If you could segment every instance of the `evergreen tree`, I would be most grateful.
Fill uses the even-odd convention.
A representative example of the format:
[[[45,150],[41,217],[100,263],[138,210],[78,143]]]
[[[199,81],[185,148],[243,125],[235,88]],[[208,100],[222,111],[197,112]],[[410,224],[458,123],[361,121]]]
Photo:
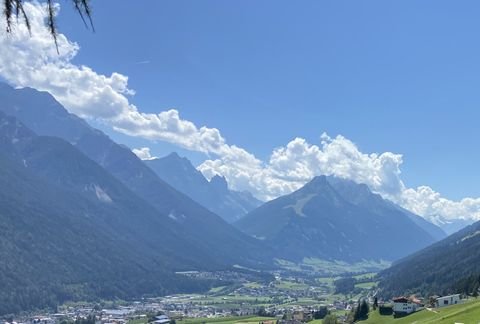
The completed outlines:
[[[373,310],[376,310],[378,307],[378,299],[376,295],[374,298],[373,306]]]
[[[323,319],[322,324],[338,324],[338,322],[337,317],[333,314],[329,314]]]
[[[327,307],[321,307],[316,311],[315,311],[313,315],[314,319],[322,319],[328,315],[328,311]]]
[[[363,299],[361,303],[359,309],[360,307],[359,316],[360,316],[359,319],[364,319],[368,318],[369,308],[369,306],[366,300],[367,299]]]
[[[369,305],[365,299],[359,299],[356,306],[351,312],[348,317],[348,322],[352,323],[361,320],[368,318],[369,309]]]

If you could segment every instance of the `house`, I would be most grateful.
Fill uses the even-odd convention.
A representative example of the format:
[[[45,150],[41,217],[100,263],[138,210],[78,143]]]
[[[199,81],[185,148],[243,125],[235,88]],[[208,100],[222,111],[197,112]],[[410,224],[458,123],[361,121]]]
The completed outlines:
[[[284,319],[280,320],[277,322],[280,324],[303,324],[303,322],[296,320],[282,320]]]
[[[402,296],[403,297],[398,297],[393,299],[393,310],[394,314],[409,314],[414,312],[422,308],[423,307],[421,304],[420,300],[416,299],[415,297],[411,297],[407,298]]]
[[[153,321],[153,323],[158,324],[167,324],[171,322],[169,321],[171,321],[169,317],[165,315],[160,315],[155,317],[155,321]]]
[[[461,302],[460,294],[455,294],[453,295],[444,296],[440,297],[436,297],[435,302],[435,307],[442,307],[451,305],[458,304]]]
[[[30,321],[30,323],[37,324],[55,324],[55,320],[54,318],[46,317],[37,317]]]
[[[293,314],[293,320],[303,322],[307,322],[313,319],[313,315],[312,312],[300,310],[296,310]]]

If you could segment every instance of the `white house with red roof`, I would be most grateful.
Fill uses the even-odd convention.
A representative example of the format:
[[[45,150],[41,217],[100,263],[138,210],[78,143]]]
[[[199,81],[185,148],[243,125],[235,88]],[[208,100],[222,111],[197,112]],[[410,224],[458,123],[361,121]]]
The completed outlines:
[[[393,310],[394,314],[409,314],[421,309],[423,306],[420,300],[413,296],[411,297],[406,297],[403,296],[399,297],[393,298]]]

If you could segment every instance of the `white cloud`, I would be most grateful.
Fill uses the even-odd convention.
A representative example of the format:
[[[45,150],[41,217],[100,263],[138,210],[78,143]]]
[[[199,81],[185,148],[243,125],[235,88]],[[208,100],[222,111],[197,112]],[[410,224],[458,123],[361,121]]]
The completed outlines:
[[[188,149],[206,153],[210,152],[219,153],[229,149],[220,133],[217,129],[204,127],[197,128],[193,123],[182,119],[178,111],[173,109],[156,114],[143,113],[138,110],[136,106],[129,102],[129,98],[136,93],[128,87],[128,77],[114,71],[109,77],[98,73],[86,66],[81,66],[71,63],[79,50],[78,44],[70,41],[62,34],[58,34],[59,56],[57,53],[51,36],[44,24],[46,13],[45,6],[36,2],[26,2],[25,7],[31,23],[33,34],[31,38],[26,27],[21,23],[15,26],[15,30],[13,34],[0,33],[0,75],[9,82],[19,87],[27,86],[50,92],[61,103],[70,111],[84,118],[101,120],[109,124],[117,131],[130,135],[155,140],[161,140],[174,143]],[[5,28],[3,20],[0,24],[0,29]]]
[[[480,220],[480,199],[466,198],[459,201],[450,201],[429,187],[407,188],[401,180],[401,172],[402,156],[391,152],[366,154],[361,152],[353,142],[340,135],[333,138],[324,133],[320,139],[319,145],[310,144],[305,139],[299,138],[294,139],[285,146],[275,149],[271,155],[268,163],[263,164],[259,161],[247,161],[239,166],[222,157],[214,160],[207,160],[198,167],[205,175],[211,176],[217,173],[224,175],[232,186],[237,189],[248,189],[265,200],[289,193],[299,188],[316,175],[332,175],[367,184],[372,190],[410,210],[438,224],[455,219],[463,219]]]
[[[396,201],[401,205],[419,215],[421,215],[433,222],[439,224],[450,221],[450,220],[461,219],[480,220],[480,198],[465,198],[459,201],[453,201],[441,196],[442,195],[431,188],[427,186],[421,186],[415,189],[410,188],[403,191],[401,196]]]
[[[323,134],[319,145],[309,144],[305,139],[296,138],[283,147],[275,149],[271,155],[268,163],[264,164],[254,158],[236,160],[232,161],[231,157],[222,156],[215,160],[207,160],[198,167],[207,177],[218,173],[223,174],[229,179],[238,177],[237,173],[241,170],[241,177],[251,179],[251,181],[242,180],[242,185],[246,185],[246,188],[241,188],[236,184],[237,189],[251,189],[258,195],[263,195],[267,199],[288,193],[300,187],[317,175],[334,175],[339,177],[351,179],[357,182],[368,184],[374,191],[381,192],[390,197],[394,197],[404,190],[404,186],[400,179],[400,166],[402,162],[402,156],[388,152],[381,154],[365,154],[359,151],[355,144],[342,136],[331,139],[327,134]]]
[[[224,175],[233,189],[249,190],[260,198],[267,199],[291,192],[304,184],[316,175],[324,174],[337,176],[368,184],[371,189],[417,213],[431,219],[439,217],[448,219],[461,218],[480,219],[480,199],[466,198],[460,201],[453,201],[446,199],[429,187],[406,188],[401,179],[402,156],[391,152],[366,154],[361,152],[354,143],[342,136],[331,138],[325,134],[321,136],[319,143],[311,144],[301,138],[295,138],[285,146],[277,148],[272,152],[269,161],[263,162],[247,151],[234,145],[229,145],[217,128],[199,127],[187,120],[182,119],[178,111],[174,109],[163,111],[157,114],[143,113],[128,100],[136,93],[128,87],[128,77],[115,71],[109,76],[100,74],[86,66],[78,65],[71,62],[80,49],[79,45],[69,40],[62,34],[58,34],[59,56],[49,33],[44,26],[46,11],[44,6],[37,2],[26,2],[24,6],[31,20],[33,32],[32,38],[23,24],[17,25],[13,34],[0,33],[0,75],[10,83],[20,87],[28,86],[49,92],[70,111],[85,118],[102,121],[118,131],[133,136],[170,142],[187,149],[208,154],[210,158],[200,165],[199,169],[209,178],[216,174]],[[148,148],[133,150],[140,158],[151,158]],[[0,29],[5,30],[4,20],[0,20]]]
[[[151,153],[150,148],[146,147],[141,147],[143,148],[133,149],[132,151],[136,156],[142,160],[152,160],[158,158],[156,157],[151,155]]]

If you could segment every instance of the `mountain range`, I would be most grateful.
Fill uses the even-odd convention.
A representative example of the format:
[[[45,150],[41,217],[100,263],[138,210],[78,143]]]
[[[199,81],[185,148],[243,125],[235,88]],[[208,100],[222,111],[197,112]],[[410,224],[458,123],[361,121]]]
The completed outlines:
[[[0,179],[0,254],[5,262],[0,262],[0,314],[40,307],[54,306],[67,300],[114,299],[148,294],[159,295],[178,292],[206,290],[213,282],[193,280],[174,273],[177,271],[230,269],[235,265],[262,267],[272,265],[270,251],[263,243],[240,232],[216,215],[165,183],[127,148],[117,144],[79,118],[66,112],[50,95],[31,89],[15,90],[7,86],[0,86],[0,162],[2,171]]]
[[[249,212],[263,203],[257,199],[249,192],[240,192],[229,189],[226,179],[222,176],[216,175],[209,181],[204,177],[202,173],[195,168],[188,159],[180,157],[177,153],[174,152],[165,157],[144,161],[160,178],[179,191],[185,194],[221,217],[228,222],[231,223],[238,220]]]
[[[444,238],[446,234],[437,226],[370,191],[366,185],[334,177],[318,176],[297,191],[263,204],[248,193],[230,190],[225,179],[218,174],[209,181],[187,160],[174,153],[160,159],[141,161],[128,147],[116,143],[105,134],[69,112],[48,93],[29,88],[17,89],[0,83],[0,207],[0,257],[10,262],[0,262],[0,314],[36,307],[48,307],[67,300],[112,298],[204,290],[216,283],[209,281],[196,281],[176,274],[177,271],[196,270],[215,271],[240,266],[264,270],[275,268],[275,259],[299,261],[307,257],[354,262],[366,260],[396,260]]]
[[[30,88],[14,89],[3,83],[0,87],[0,95],[2,102],[0,109],[8,115],[14,116],[29,128],[39,135],[58,137],[70,143],[77,149],[100,166],[118,180],[133,193],[157,210],[162,217],[168,217],[182,229],[184,238],[192,241],[200,249],[220,260],[225,264],[238,264],[246,266],[260,266],[269,258],[267,248],[261,247],[262,243],[246,235],[227,223],[220,217],[173,188],[164,181],[141,160],[125,146],[117,144],[102,132],[89,126],[84,120],[70,113],[47,92],[41,92]]]
[[[52,307],[67,300],[99,298],[123,298],[133,295],[154,294],[205,289],[205,285],[174,274],[174,271],[190,269],[224,269],[226,265],[201,249],[195,243],[183,238],[184,231],[167,217],[161,217],[157,211],[135,195],[116,179],[70,144],[58,138],[38,136],[13,117],[8,117],[0,112],[0,204],[0,257],[4,262],[0,262],[0,315],[38,307]]]
[[[430,244],[446,236],[441,229],[418,216],[404,210],[370,191],[366,185],[332,177],[318,176],[297,191],[264,204],[247,215],[235,224],[238,228],[255,237],[263,240],[275,249],[277,255],[287,258],[300,260],[307,257],[354,262],[366,259],[379,260],[395,260]]]

